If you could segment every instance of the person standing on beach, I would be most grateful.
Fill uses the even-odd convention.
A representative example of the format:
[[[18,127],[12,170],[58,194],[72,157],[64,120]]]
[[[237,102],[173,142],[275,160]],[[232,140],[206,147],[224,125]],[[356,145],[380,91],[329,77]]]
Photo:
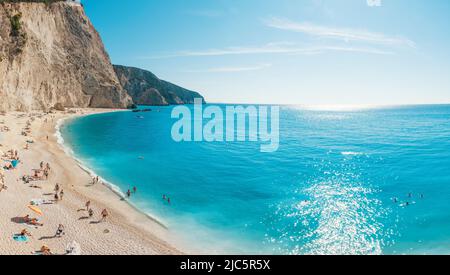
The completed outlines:
[[[55,237],[61,238],[64,234],[65,235],[64,231],[65,229],[63,225],[61,224],[59,224],[58,228],[55,234]]]
[[[131,192],[129,188],[126,194],[127,196],[127,198],[129,198],[131,197]]]
[[[64,190],[61,190],[61,191],[59,195],[59,198],[62,202],[64,194]]]
[[[91,220],[92,216],[93,218],[94,212],[91,208],[88,210],[89,217]]]
[[[105,209],[101,212],[101,217],[102,215],[100,222],[104,222],[107,218],[109,215],[108,211]]]
[[[86,209],[86,211],[89,211],[91,202],[89,201],[87,201],[85,205]]]
[[[60,188],[58,183],[57,182],[54,188],[55,193],[58,193]]]

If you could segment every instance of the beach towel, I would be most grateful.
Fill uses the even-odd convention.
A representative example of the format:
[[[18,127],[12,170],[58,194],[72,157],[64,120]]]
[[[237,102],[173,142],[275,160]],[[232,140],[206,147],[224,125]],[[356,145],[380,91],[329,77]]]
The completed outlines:
[[[19,242],[26,242],[28,241],[28,237],[27,236],[17,235],[17,234],[13,236],[13,240]]]

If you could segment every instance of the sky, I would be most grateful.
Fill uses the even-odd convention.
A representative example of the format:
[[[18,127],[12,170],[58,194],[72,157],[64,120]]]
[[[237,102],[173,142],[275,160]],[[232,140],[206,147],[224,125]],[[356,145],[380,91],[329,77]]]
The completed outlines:
[[[225,103],[296,104],[303,105],[377,105],[450,103],[450,42],[449,27],[450,1],[445,0],[206,0],[83,0],[85,10],[101,36],[113,63],[148,69],[161,78],[186,88],[200,92],[208,102]]]

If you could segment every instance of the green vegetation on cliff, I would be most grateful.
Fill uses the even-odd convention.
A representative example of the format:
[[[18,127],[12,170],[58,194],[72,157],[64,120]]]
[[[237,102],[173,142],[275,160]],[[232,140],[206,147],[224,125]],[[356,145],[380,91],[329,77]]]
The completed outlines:
[[[11,35],[15,37],[19,36],[20,34],[21,26],[21,22],[20,22],[22,15],[23,14],[19,13],[10,18],[11,28]]]

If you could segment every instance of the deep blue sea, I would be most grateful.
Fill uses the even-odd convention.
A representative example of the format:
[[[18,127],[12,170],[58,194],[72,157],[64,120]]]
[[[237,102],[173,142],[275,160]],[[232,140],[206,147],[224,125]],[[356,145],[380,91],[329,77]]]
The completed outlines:
[[[67,122],[61,128],[62,136],[77,158],[103,178],[124,191],[136,185],[138,192],[130,198],[132,203],[159,219],[192,247],[204,253],[302,254],[450,254],[450,106],[435,105],[352,109],[323,109],[283,106],[280,111],[280,148],[275,153],[260,153],[259,143],[245,142],[209,142],[175,143],[171,137],[171,127],[176,120],[170,118],[172,107],[155,107],[152,112],[144,113],[120,112],[88,116]],[[170,205],[161,198],[165,194],[171,198]]]

